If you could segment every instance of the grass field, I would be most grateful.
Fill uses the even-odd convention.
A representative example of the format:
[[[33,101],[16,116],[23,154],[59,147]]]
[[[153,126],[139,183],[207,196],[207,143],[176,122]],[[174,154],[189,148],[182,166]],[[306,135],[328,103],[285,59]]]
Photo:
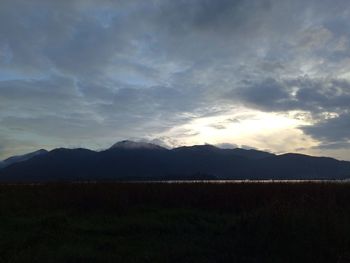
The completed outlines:
[[[193,184],[127,183],[99,183],[95,184],[4,185],[0,185],[0,262],[328,262],[350,262],[350,184],[324,183],[280,183],[262,184],[256,183],[222,184],[197,183]]]

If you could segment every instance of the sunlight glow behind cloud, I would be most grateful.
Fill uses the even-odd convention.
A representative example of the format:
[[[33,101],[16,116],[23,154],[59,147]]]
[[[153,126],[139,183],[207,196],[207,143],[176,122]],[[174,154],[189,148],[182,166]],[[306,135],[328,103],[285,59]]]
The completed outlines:
[[[239,146],[248,145],[253,148],[266,149],[272,148],[277,152],[281,153],[291,151],[308,153],[307,148],[318,144],[308,136],[305,135],[297,129],[301,125],[310,125],[307,121],[290,118],[284,114],[268,113],[246,109],[241,109],[237,112],[230,112],[216,116],[197,118],[187,124],[177,127],[166,132],[167,135],[171,134],[180,139],[181,144],[188,145],[208,143],[213,145],[225,143],[231,143]],[[301,150],[295,145],[304,145],[305,149]],[[166,134],[161,134],[160,137]]]
[[[105,148],[122,139],[152,140],[171,146],[210,143],[232,143],[277,152],[293,151],[331,156],[350,160],[350,8],[347,0],[304,1],[248,0],[233,1],[227,0],[210,1],[204,0],[183,1],[161,0],[82,1],[2,0],[0,13],[0,159],[40,148],[70,147]]]

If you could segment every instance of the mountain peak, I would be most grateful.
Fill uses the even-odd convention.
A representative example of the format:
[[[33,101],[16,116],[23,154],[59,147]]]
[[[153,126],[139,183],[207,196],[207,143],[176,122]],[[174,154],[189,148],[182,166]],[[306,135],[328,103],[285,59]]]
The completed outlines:
[[[44,149],[42,149],[29,153],[26,154],[13,156],[6,159],[0,162],[0,168],[4,168],[12,164],[25,161],[30,159],[36,156],[42,155],[47,153],[48,151]]]
[[[166,149],[156,144],[155,144],[144,142],[137,142],[128,140],[125,140],[118,142],[111,146],[110,149],[156,149],[154,150]]]
[[[5,162],[11,162],[17,160],[22,160],[31,158],[35,156],[47,153],[48,151],[44,149],[39,149],[39,150],[21,155],[12,156],[2,161]]]

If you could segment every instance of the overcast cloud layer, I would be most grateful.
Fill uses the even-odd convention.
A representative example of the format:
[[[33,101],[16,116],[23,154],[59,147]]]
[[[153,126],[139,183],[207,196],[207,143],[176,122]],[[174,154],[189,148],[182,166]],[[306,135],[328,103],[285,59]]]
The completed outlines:
[[[245,141],[230,140],[204,136],[191,125],[201,119],[224,116],[224,122],[206,123],[211,130],[226,130],[229,121],[238,127],[243,119],[255,118],[245,112],[271,113],[275,116],[286,116],[293,120],[302,120],[293,128],[294,133],[285,132],[286,141],[271,143],[276,137],[264,137],[265,144],[252,145],[279,152],[291,150],[322,155],[329,155],[350,160],[350,8],[348,0],[293,0],[210,0],[97,1],[89,0],[1,0],[0,5],[0,157],[27,152],[38,148],[71,147],[104,148],[121,139],[145,139],[170,145],[195,142],[243,145]],[[299,136],[298,145],[284,147],[292,140],[290,136]]]

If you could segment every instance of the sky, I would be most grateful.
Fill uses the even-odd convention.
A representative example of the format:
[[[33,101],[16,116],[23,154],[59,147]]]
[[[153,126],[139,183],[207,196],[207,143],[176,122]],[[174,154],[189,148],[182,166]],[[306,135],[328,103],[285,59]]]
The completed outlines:
[[[256,148],[276,153],[294,152],[350,160],[350,6],[348,0],[123,0],[30,0],[0,0],[0,159],[44,148],[51,149],[58,147],[81,147],[99,150],[109,147],[117,141],[127,139],[151,142],[170,147],[207,143],[224,147]]]

